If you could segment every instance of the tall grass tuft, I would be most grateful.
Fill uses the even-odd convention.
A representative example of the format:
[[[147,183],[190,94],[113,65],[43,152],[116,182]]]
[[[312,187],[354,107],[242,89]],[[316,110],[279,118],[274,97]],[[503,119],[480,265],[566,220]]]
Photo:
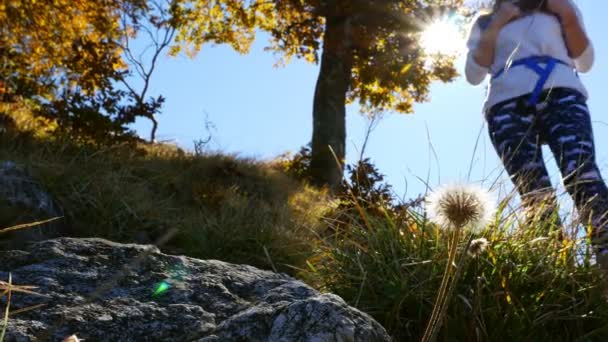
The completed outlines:
[[[437,339],[444,341],[512,341],[516,340],[537,341],[551,340],[562,341],[600,341],[608,336],[608,303],[602,292],[602,282],[606,281],[593,264],[588,239],[585,234],[574,234],[580,238],[557,239],[540,235],[545,229],[540,221],[536,227],[518,225],[516,212],[507,212],[508,205],[503,202],[489,227],[477,236],[486,240],[484,251],[479,251],[475,257],[467,257],[462,264],[461,276],[457,279],[452,292],[446,300],[449,305]],[[315,258],[310,260],[310,267],[304,276],[323,290],[337,293],[350,303],[371,314],[389,330],[397,341],[409,341],[420,340],[434,307],[434,299],[439,289],[449,252],[446,242],[450,233],[427,221],[424,208],[407,208],[407,216],[395,216],[387,209],[384,217],[367,215],[366,220],[370,225],[353,223],[351,227],[337,231],[335,235],[324,239]],[[460,253],[464,253],[469,240],[463,239],[457,247]]]

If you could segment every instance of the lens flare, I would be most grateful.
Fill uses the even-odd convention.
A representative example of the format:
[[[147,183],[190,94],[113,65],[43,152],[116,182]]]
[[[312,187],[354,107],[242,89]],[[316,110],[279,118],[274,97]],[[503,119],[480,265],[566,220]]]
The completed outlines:
[[[169,272],[169,276],[164,280],[154,285],[152,297],[156,297],[161,295],[167,292],[170,288],[179,289],[184,281],[184,279],[188,277],[188,270],[181,264],[177,264],[170,268]]]
[[[164,281],[161,282],[157,284],[153,293],[153,296],[158,296],[166,292],[171,287],[170,284]]]
[[[446,18],[445,19],[437,20],[429,24],[420,37],[420,43],[425,52],[430,55],[456,55],[464,49],[464,40],[457,24]]]

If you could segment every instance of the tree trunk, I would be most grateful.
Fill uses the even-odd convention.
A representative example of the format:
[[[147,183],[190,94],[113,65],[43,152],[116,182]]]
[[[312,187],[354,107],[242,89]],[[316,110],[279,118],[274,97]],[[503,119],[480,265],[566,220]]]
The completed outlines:
[[[353,62],[352,50],[350,44],[350,27],[349,19],[345,17],[327,17],[326,23],[320,69],[315,90],[313,109],[313,126],[311,160],[311,174],[314,184],[321,186],[328,186],[331,190],[335,190],[341,182],[345,157],[345,144],[346,136],[345,113],[346,95],[351,82],[351,73]]]
[[[151,114],[149,118],[152,122],[152,127],[150,135],[150,143],[155,143],[156,141],[156,134],[158,127],[158,121],[155,119],[154,114]]]

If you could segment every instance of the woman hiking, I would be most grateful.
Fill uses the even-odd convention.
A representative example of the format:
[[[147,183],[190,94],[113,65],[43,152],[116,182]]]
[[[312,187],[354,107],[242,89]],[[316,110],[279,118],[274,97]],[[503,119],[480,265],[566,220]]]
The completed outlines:
[[[522,199],[524,207],[530,213],[543,206],[550,212],[556,209],[555,194],[542,156],[541,145],[547,144],[557,161],[565,187],[573,200],[582,223],[592,226],[592,240],[599,267],[608,271],[608,190],[596,165],[594,141],[589,111],[586,103],[588,93],[577,72],[585,73],[591,69],[594,59],[593,46],[585,30],[580,11],[571,0],[534,0],[526,1],[496,0],[491,13],[479,16],[472,26],[467,44],[468,50],[465,71],[468,82],[474,85],[480,84],[489,73],[490,79],[483,110],[492,143]]]

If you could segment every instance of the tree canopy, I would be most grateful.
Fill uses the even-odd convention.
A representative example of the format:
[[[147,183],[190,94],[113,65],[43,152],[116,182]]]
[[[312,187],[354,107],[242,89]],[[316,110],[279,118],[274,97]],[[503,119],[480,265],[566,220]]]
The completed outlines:
[[[407,113],[411,112],[413,103],[427,100],[429,82],[435,80],[448,81],[456,76],[452,56],[438,56],[428,59],[419,43],[419,36],[429,23],[443,14],[451,14],[463,4],[461,0],[447,1],[435,0],[265,0],[178,0],[179,33],[177,37],[180,44],[174,48],[173,53],[185,48],[189,54],[198,52],[204,43],[228,44],[240,53],[247,53],[257,29],[269,32],[272,38],[268,49],[278,54],[284,62],[296,57],[314,63],[319,63],[324,39],[327,33],[325,25],[328,18],[341,18],[349,22],[349,33],[344,37],[352,55],[351,82],[348,94],[348,102],[359,101],[364,110],[391,110]]]
[[[311,61],[318,61],[322,38],[325,33],[324,22],[328,18],[343,18],[348,21],[348,31],[344,38],[349,46],[352,57],[351,82],[348,94],[348,102],[358,100],[364,110],[395,110],[401,112],[412,112],[412,102],[426,100],[430,81],[437,79],[444,81],[450,80],[456,74],[449,57],[436,58],[429,62],[419,44],[418,36],[439,12],[454,9],[456,4],[442,7],[432,6],[442,1],[410,1],[377,0],[373,1],[307,1],[303,3],[296,1],[276,1],[279,8],[276,27],[271,31],[274,39],[273,49],[289,57],[294,56],[301,57]]]
[[[153,121],[152,141],[156,130],[155,114],[163,103],[164,98],[146,98],[152,74],[159,55],[173,41],[174,27],[170,20],[171,0],[5,0],[0,5],[0,81],[0,96],[5,100],[18,96],[34,99],[41,107],[36,113],[57,121],[59,130],[75,135],[96,139],[104,136],[118,142],[120,136],[132,136],[133,132],[127,126],[138,117],[145,117]],[[143,40],[149,40],[143,53],[135,53],[130,43],[141,33],[145,33]],[[144,85],[139,89],[135,87],[130,76],[139,77]],[[144,61],[145,51],[151,51],[152,58]]]
[[[120,57],[121,50],[115,43],[121,35],[120,16],[123,11],[132,12],[146,4],[144,0],[104,0],[100,1],[94,0],[5,0],[0,5],[0,40],[1,58],[0,71],[9,91],[24,91],[20,87],[28,85],[49,85],[53,83],[63,86],[77,86],[84,90],[92,90],[104,82],[104,76],[113,70],[125,67]]]
[[[44,111],[72,123],[77,117],[84,128],[94,111],[118,125],[122,129],[138,115],[154,121],[153,140],[157,122],[154,117],[163,101],[163,97],[146,99],[154,66],[161,52],[168,47],[173,55],[183,51],[194,56],[206,43],[228,44],[241,53],[247,53],[258,30],[268,32],[271,37],[268,48],[286,62],[295,57],[321,64],[313,101],[313,126],[311,172],[316,183],[334,186],[340,182],[345,154],[345,105],[357,101],[364,112],[384,111],[411,112],[413,103],[427,100],[430,82],[435,80],[450,81],[456,74],[451,57],[429,58],[421,47],[419,36],[431,21],[445,13],[451,13],[461,5],[462,0],[135,0],[4,0],[0,6],[0,75],[4,85],[0,85],[0,91],[7,93],[29,94],[48,98],[54,109]],[[144,32],[151,39],[152,57],[147,66],[130,49],[129,41],[136,37],[138,32]],[[144,86],[139,90],[127,81],[128,74],[142,77]]]
[[[313,126],[311,172],[313,180],[320,185],[338,186],[343,175],[346,133],[345,122],[345,104],[358,101],[364,112],[393,111],[410,113],[414,102],[426,101],[432,80],[448,81],[456,76],[452,58],[443,56],[429,59],[420,45],[420,35],[431,21],[444,13],[453,12],[462,4],[462,0],[269,0],[178,0],[179,34],[177,38],[179,43],[174,52],[185,46],[190,48],[189,53],[197,52],[205,42],[229,44],[242,53],[247,52],[257,29],[269,32],[272,38],[269,49],[279,54],[285,60],[295,57],[321,64],[313,101]]]

